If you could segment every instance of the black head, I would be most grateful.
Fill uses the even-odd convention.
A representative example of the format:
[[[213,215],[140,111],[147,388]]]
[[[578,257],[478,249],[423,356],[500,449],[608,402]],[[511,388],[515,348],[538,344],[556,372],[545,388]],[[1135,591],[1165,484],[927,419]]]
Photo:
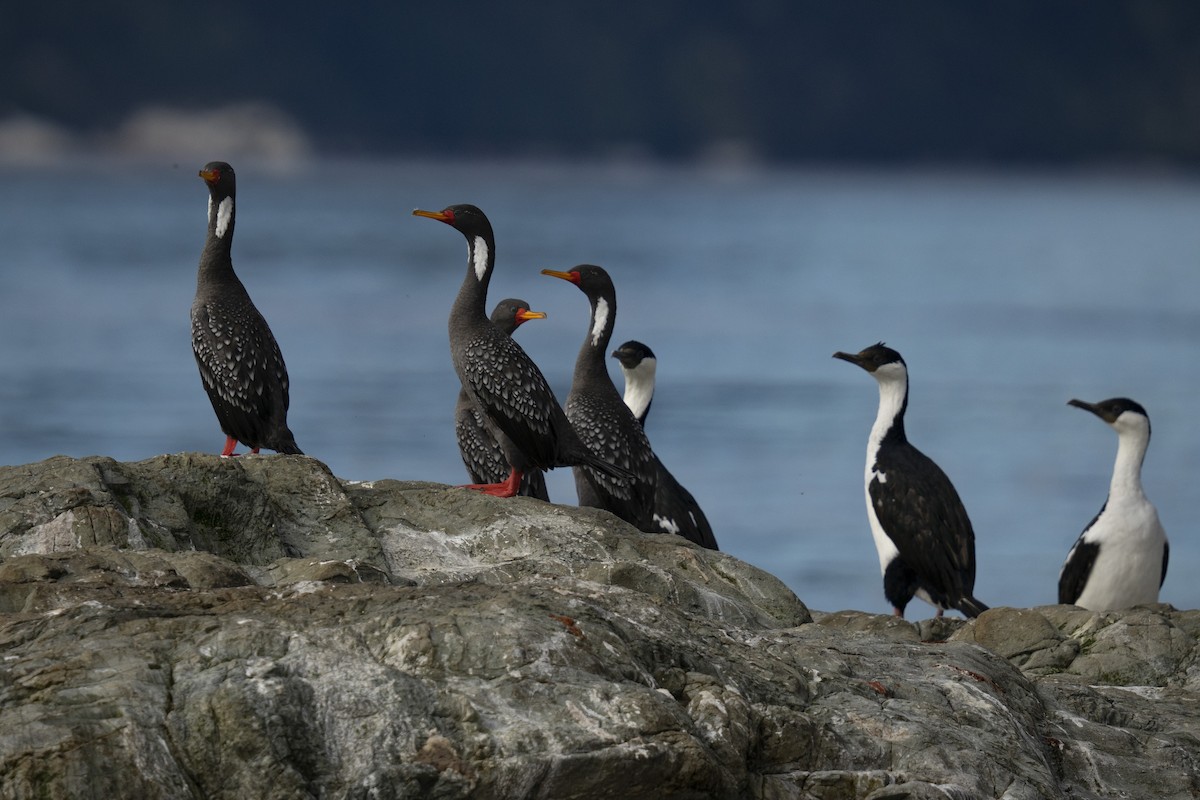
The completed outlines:
[[[542,274],[566,280],[576,285],[591,299],[603,298],[611,303],[615,301],[615,287],[607,271],[597,265],[581,264],[565,272],[552,270],[542,270]]]
[[[634,369],[646,358],[654,359],[655,355],[648,346],[635,340],[630,340],[621,345],[611,353],[612,357],[618,360],[624,369]]]
[[[235,195],[236,187],[236,177],[232,166],[225,162],[213,161],[205,165],[198,173],[208,186],[212,196],[218,200]]]
[[[439,211],[413,210],[413,215],[434,219],[445,223],[460,231],[463,235],[469,238],[480,236],[488,240],[493,239],[493,231],[490,222],[482,210],[472,204],[456,204]]]
[[[876,373],[880,368],[890,364],[898,364],[906,369],[906,364],[898,352],[886,346],[882,341],[855,354],[851,354],[839,351],[833,354],[833,357],[855,364],[872,374]]]
[[[491,316],[491,322],[504,332],[510,334],[523,323],[532,319],[546,319],[546,314],[542,312],[534,312],[530,310],[528,304],[522,300],[509,298],[501,301],[497,304]]]
[[[1123,413],[1130,412],[1145,417],[1148,423],[1148,414],[1142,405],[1128,398],[1120,397],[1104,400],[1094,404],[1076,399],[1068,400],[1068,405],[1087,410],[1099,417],[1110,425],[1114,425]]]

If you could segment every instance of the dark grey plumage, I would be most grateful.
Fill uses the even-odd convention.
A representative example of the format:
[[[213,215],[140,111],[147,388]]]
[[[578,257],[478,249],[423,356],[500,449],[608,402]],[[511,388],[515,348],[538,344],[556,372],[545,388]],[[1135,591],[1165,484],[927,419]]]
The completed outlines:
[[[486,423],[484,416],[465,389],[460,389],[455,409],[456,436],[463,462],[474,484],[501,484],[509,475],[510,467],[499,444]],[[524,321],[546,317],[544,313],[530,311],[528,303],[518,299],[504,299],[497,304],[490,319],[497,328],[510,337]],[[549,501],[544,472],[532,467],[522,478],[517,494]]]
[[[616,390],[603,359],[615,326],[616,306],[615,288],[607,271],[595,265],[580,265],[568,271],[542,270],[544,274],[574,283],[588,298],[591,310],[588,332],[578,355],[567,405],[567,415],[587,446],[606,459],[629,469],[636,476],[631,483],[615,485],[604,477],[577,470],[575,476],[580,505],[606,509],[643,531],[678,534],[706,548],[718,549],[712,529],[695,499],[669,472],[653,451],[641,424]]]
[[[907,441],[904,424],[908,395],[908,374],[906,364],[898,352],[879,343],[854,354],[835,352],[834,357],[853,363],[871,374],[879,383],[880,405],[869,437],[865,478],[868,517],[880,560],[885,596],[900,617],[914,595],[935,606],[939,617],[945,609],[953,608],[972,618],[988,608],[973,596],[975,577],[975,539],[969,517],[952,483],[939,466]]]
[[[414,214],[443,222],[462,232],[468,243],[468,270],[448,318],[452,361],[463,388],[483,412],[485,423],[490,427],[511,467],[509,477],[503,484],[482,484],[471,487],[495,496],[513,496],[524,473],[534,468],[543,470],[563,466],[586,466],[618,481],[628,480],[629,472],[596,456],[580,441],[539,368],[512,338],[498,330],[489,320],[485,312],[486,294],[494,266],[495,244],[491,224],[481,210],[470,204],[453,205],[439,212],[415,210]]]
[[[193,349],[202,381],[227,440],[222,455],[232,455],[238,441],[257,452],[261,448],[294,454],[301,454],[286,420],[290,401],[288,375],[281,351],[268,325],[232,268],[231,249],[235,223],[236,176],[230,164],[210,161],[200,172],[210,191],[207,235],[198,270],[197,289],[191,312]]]

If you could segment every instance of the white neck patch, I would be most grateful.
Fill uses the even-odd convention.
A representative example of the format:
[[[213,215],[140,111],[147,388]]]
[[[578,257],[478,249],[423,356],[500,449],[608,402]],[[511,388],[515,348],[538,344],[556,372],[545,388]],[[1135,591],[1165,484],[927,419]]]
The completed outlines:
[[[472,251],[473,255],[473,268],[478,281],[483,281],[487,273],[488,269],[489,248],[486,242],[482,237],[477,236],[474,238]]]
[[[609,307],[607,301],[603,298],[599,298],[596,304],[594,314],[594,320],[591,337],[593,346],[598,345],[601,338],[608,323],[609,313]]]
[[[226,197],[220,204],[217,210],[216,228],[215,233],[218,238],[223,238],[226,233],[233,214],[234,202],[232,197]],[[211,214],[211,204],[212,200],[210,195],[210,216]]]

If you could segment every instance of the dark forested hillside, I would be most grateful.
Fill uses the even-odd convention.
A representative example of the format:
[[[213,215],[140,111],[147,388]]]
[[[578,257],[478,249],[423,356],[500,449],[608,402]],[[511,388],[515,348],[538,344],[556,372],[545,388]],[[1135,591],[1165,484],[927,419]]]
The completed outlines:
[[[766,158],[860,160],[1151,160],[1200,161],[1200,3],[1162,0],[1099,3],[1026,0],[1002,3],[749,0],[733,3],[657,0],[647,3],[370,2],[341,4],[215,1],[192,5],[143,0],[61,4],[0,2],[0,118],[27,113],[83,132],[103,130],[149,104],[194,109],[250,100],[271,102],[298,120],[327,152],[547,153],[590,154],[632,147],[664,157],[687,157],[729,145]]]

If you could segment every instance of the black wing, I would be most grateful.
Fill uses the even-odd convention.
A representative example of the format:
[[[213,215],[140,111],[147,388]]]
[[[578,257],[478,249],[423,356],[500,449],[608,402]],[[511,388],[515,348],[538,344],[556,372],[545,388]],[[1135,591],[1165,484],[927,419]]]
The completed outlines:
[[[1058,588],[1058,603],[1063,604],[1075,604],[1083,592],[1100,550],[1100,544],[1086,541],[1081,535],[1070,550],[1060,572]]]
[[[1160,581],[1160,589],[1165,580],[1167,572],[1169,557],[1169,542],[1164,541],[1162,571]]]
[[[936,601],[941,594],[948,607],[956,607],[962,598],[972,595],[975,575],[974,533],[966,511],[950,480],[934,462],[912,446],[906,443],[902,446],[883,449],[874,466],[878,475],[870,482],[869,491],[873,508],[880,523],[897,548],[902,559],[916,574],[920,583]]]
[[[1074,604],[1082,594],[1099,552],[1099,544],[1085,541],[1085,536],[1104,512],[1107,506],[1107,498],[1100,510],[1085,527],[1069,552],[1060,571],[1058,594],[1058,603],[1063,604]]]

